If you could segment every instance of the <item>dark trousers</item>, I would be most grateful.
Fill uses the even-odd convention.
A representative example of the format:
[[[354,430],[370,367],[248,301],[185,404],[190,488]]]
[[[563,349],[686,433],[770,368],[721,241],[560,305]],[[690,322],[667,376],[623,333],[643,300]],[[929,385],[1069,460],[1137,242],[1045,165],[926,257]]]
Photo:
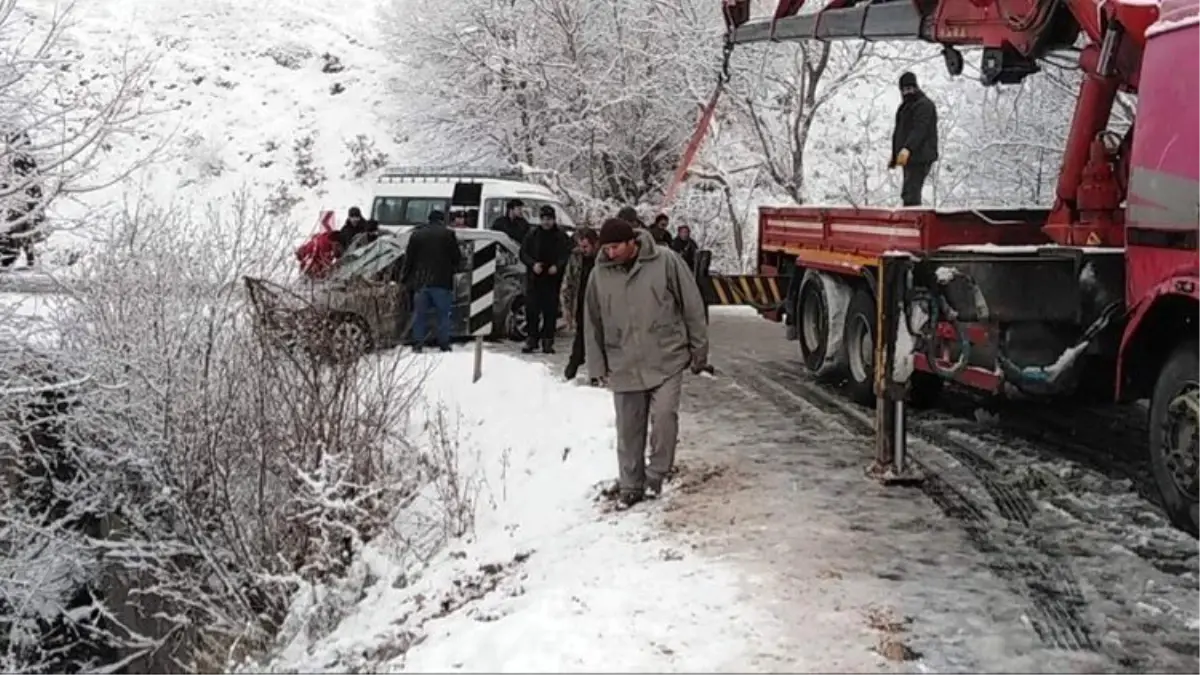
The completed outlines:
[[[575,313],[575,331],[570,355],[568,363],[568,369],[577,369],[586,363],[585,354],[585,346],[584,331],[586,330],[584,322],[584,314],[582,305],[581,303]]]
[[[928,162],[916,163],[910,162],[903,167],[903,176],[901,194],[903,206],[920,206],[922,202],[922,190],[931,169],[932,163]]]
[[[555,336],[559,304],[560,287],[558,283],[539,280],[530,283],[527,292],[528,345],[536,345],[539,340],[552,342]]]
[[[428,333],[428,315],[431,309],[435,312],[436,319],[437,341],[439,347],[448,348],[450,344],[453,301],[453,293],[451,289],[427,286],[417,289],[414,295],[413,339],[415,346],[420,347],[425,343]]]

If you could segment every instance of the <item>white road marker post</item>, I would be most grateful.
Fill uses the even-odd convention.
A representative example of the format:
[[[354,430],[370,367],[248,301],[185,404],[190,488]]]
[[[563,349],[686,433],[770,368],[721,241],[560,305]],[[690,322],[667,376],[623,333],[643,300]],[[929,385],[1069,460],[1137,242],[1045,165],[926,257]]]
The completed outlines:
[[[471,282],[468,324],[469,334],[474,337],[474,351],[473,384],[482,378],[482,359],[484,347],[484,338],[493,332],[496,296],[495,289],[496,262],[498,242],[482,240],[475,240],[471,263]]]

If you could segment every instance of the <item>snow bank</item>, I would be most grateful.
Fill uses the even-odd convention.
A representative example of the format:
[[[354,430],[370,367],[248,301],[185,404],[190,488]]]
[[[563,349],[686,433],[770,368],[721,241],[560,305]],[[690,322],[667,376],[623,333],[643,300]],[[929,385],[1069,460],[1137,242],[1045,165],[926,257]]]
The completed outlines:
[[[763,639],[753,612],[739,604],[738,574],[722,563],[684,556],[656,539],[647,511],[601,515],[592,500],[597,482],[612,480],[616,470],[612,402],[606,391],[562,383],[544,367],[505,355],[485,354],[483,380],[472,385],[470,353],[430,356],[436,362],[427,382],[428,408],[443,404],[460,413],[461,470],[475,471],[479,497],[474,534],[450,543],[425,566],[407,569],[396,552],[379,543],[363,553],[356,570],[365,581],[352,611],[327,636],[296,629],[297,614],[313,613],[312,594],[303,594],[293,612],[288,643],[268,669],[305,672],[414,670],[419,671],[707,671],[751,663],[753,644]]]

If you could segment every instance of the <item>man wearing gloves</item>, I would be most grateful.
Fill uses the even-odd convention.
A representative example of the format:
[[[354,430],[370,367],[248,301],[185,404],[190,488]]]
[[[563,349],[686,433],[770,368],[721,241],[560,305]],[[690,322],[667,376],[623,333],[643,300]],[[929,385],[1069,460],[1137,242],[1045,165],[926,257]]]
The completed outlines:
[[[678,413],[684,369],[700,372],[706,368],[708,341],[703,299],[690,270],[680,258],[656,245],[651,234],[621,219],[606,220],[599,232],[600,253],[585,292],[584,324],[586,360],[590,376],[605,382],[613,393],[616,418],[619,477],[618,507],[627,508],[661,492],[663,481],[673,467],[678,434]],[[646,449],[649,424],[649,457],[647,462]]]
[[[903,100],[897,111],[892,141],[892,153],[888,168],[902,167],[903,173],[901,194],[903,206],[920,206],[922,202],[922,190],[933,163],[939,156],[938,143],[937,114],[935,104],[919,89],[916,76],[909,71],[901,75],[899,82]]]

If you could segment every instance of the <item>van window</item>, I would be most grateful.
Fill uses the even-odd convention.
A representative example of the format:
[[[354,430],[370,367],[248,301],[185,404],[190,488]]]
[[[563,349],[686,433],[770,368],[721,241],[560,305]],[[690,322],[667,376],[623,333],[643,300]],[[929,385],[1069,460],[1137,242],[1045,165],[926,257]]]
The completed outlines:
[[[559,225],[568,228],[573,228],[574,224],[570,217],[560,205],[552,202],[521,197],[521,201],[525,203],[525,216],[529,222],[534,223],[538,222],[538,212],[542,206],[548,204],[554,207]],[[484,225],[486,229],[492,229],[496,220],[505,215],[505,207],[510,198],[493,198],[485,201],[484,208]]]
[[[429,215],[433,210],[441,210],[443,215],[448,217],[450,199],[429,197],[410,198],[406,197],[375,197],[372,209],[372,217],[382,225],[418,225],[428,223]]]

